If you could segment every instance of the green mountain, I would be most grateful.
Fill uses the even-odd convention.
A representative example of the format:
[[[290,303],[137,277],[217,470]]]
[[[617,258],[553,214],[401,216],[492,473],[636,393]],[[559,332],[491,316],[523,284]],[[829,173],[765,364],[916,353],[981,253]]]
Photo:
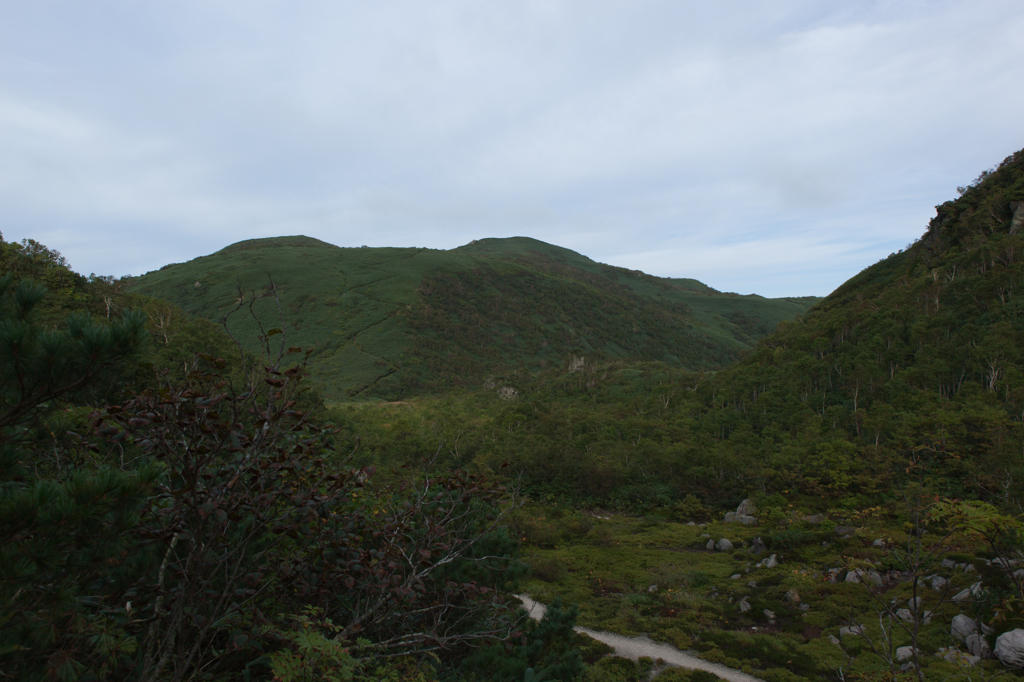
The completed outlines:
[[[240,309],[229,317],[228,329],[249,350],[258,350],[260,330],[283,329],[287,346],[315,347],[308,367],[328,398],[379,397],[393,399],[459,387],[479,387],[490,375],[527,374],[568,363],[570,356],[656,361],[689,369],[719,369],[734,360],[782,321],[798,316],[814,303],[814,298],[771,299],[718,292],[695,280],[661,278],[598,263],[572,251],[528,238],[482,239],[450,251],[413,248],[340,248],[312,238],[297,236],[243,241],[208,256],[148,273],[133,282],[133,291],[169,300],[192,314],[218,321],[237,308],[239,301],[278,286],[280,308],[273,298],[258,299],[252,307],[255,317]]]
[[[573,368],[557,367],[533,377],[502,377],[521,397],[505,402],[489,390],[458,398],[422,399],[408,407],[357,411],[351,416],[374,457],[401,461],[419,451],[434,451],[438,442],[459,443],[451,454],[460,466],[514,463],[537,499],[557,499],[566,503],[635,509],[670,504],[692,493],[714,506],[734,505],[756,491],[784,494],[793,502],[821,512],[829,508],[859,509],[889,498],[906,477],[909,460],[929,456],[935,463],[930,473],[937,494],[1024,503],[1024,300],[1018,291],[1024,278],[1024,155],[1021,151],[962,190],[962,196],[939,207],[924,236],[909,248],[870,266],[794,321],[785,322],[739,361],[713,374],[691,372],[663,363],[608,359]]]

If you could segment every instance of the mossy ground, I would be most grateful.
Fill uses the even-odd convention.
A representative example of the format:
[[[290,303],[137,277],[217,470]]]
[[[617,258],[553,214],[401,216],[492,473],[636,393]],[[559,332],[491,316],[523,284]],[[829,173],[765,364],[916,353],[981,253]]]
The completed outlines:
[[[845,569],[836,583],[828,580],[828,569],[871,563],[881,572],[894,566],[893,547],[905,546],[910,537],[882,514],[849,520],[857,524],[854,536],[838,538],[831,523],[820,526],[798,522],[785,525],[790,537],[801,537],[801,543],[787,549],[770,549],[759,557],[748,553],[755,537],[781,536],[779,529],[715,522],[697,526],[662,518],[596,515],[534,506],[525,507],[515,524],[524,543],[524,560],[532,565],[532,576],[525,588],[536,600],[547,603],[556,597],[580,605],[579,625],[631,636],[642,635],[697,653],[705,659],[745,671],[770,681],[841,679],[882,679],[889,668],[862,639],[847,637],[839,647],[828,637],[850,622],[862,623],[870,639],[880,641],[879,611],[883,602],[911,599],[911,583],[897,583],[872,593],[864,584],[844,581]],[[949,576],[950,586],[944,597],[926,582],[919,588],[924,610],[936,611],[918,638],[927,679],[980,679],[980,670],[965,671],[935,655],[940,647],[954,646],[949,625],[954,614],[971,611],[949,601],[949,597],[979,580],[980,574],[938,568],[927,572]],[[621,661],[589,668],[587,680],[629,680],[634,664]],[[986,566],[981,547],[954,544],[946,555]],[[991,659],[983,664],[987,675],[1002,671],[1002,679],[1024,679]],[[707,550],[707,540],[727,538],[736,546],[732,551]],[[758,568],[756,564],[774,552],[780,564],[773,568]],[[900,633],[893,638],[893,647],[910,644],[910,636]],[[876,538],[884,538],[890,550],[871,546]],[[738,605],[745,597],[752,608],[743,614]],[[796,590],[800,602],[787,600],[786,593]]]

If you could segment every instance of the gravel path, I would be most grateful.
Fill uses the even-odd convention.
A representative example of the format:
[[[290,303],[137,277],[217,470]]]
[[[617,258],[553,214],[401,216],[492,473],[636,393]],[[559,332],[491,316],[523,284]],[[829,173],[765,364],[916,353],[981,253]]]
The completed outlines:
[[[729,682],[764,682],[758,678],[724,666],[709,662],[681,651],[668,644],[654,642],[646,637],[628,637],[612,633],[593,630],[578,626],[574,629],[612,647],[617,655],[634,660],[644,656],[654,659],[660,658],[669,664],[689,669],[696,669],[708,671]],[[543,618],[547,607],[525,595],[514,595],[522,601],[530,617],[536,620]]]

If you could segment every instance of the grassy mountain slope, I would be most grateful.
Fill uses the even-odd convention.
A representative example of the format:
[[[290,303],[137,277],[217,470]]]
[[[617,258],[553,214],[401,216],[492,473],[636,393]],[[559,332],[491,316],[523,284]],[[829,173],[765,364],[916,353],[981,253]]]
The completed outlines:
[[[330,398],[351,396],[396,398],[460,386],[478,386],[490,375],[514,372],[529,373],[565,363],[571,355],[661,361],[680,368],[713,369],[726,365],[782,321],[801,314],[815,299],[776,299],[720,293],[693,280],[670,280],[600,264],[572,251],[527,238],[483,239],[451,251],[409,248],[343,248],[299,236],[242,241],[211,255],[149,273],[134,282],[134,291],[170,300],[192,313],[218,321],[235,308],[242,292],[266,290],[272,280],[281,290],[281,311],[271,299],[260,299],[252,308],[265,329],[284,327],[288,344],[316,348],[309,367]],[[242,311],[231,316],[229,326],[236,337],[253,350],[260,329],[255,320]]]

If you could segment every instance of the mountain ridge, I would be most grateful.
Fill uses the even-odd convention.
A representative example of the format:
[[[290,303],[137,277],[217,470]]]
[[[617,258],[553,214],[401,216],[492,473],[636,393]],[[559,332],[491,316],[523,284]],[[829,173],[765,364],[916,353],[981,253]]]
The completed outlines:
[[[272,282],[281,289],[282,315],[262,300],[254,306],[266,328],[285,328],[290,344],[316,348],[309,364],[312,372],[333,399],[356,396],[395,398],[457,386],[476,386],[489,375],[511,371],[534,371],[577,355],[658,360],[695,369],[716,369],[727,364],[782,321],[802,313],[815,299],[777,299],[721,293],[695,280],[662,278],[599,263],[573,251],[526,237],[481,239],[451,250],[392,247],[341,247],[301,235],[245,240],[185,263],[168,265],[133,280],[133,291],[171,300],[190,313],[218,321],[233,308],[241,293],[265,290]],[[236,337],[253,346],[259,326],[236,315],[230,324]]]

